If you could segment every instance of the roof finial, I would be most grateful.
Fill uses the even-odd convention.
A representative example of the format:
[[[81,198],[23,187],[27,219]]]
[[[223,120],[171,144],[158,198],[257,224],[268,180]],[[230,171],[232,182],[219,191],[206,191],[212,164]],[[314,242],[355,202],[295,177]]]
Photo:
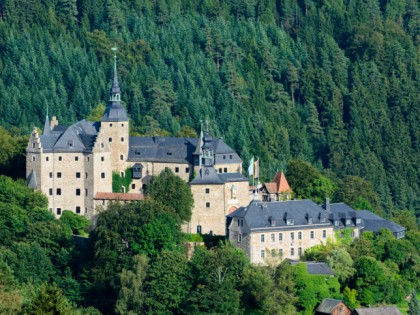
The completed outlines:
[[[209,122],[207,118],[206,123],[206,132],[209,133]]]

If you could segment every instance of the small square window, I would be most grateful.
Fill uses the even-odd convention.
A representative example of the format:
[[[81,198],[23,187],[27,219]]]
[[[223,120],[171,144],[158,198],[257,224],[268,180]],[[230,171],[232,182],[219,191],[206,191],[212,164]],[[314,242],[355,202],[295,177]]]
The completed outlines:
[[[279,233],[279,241],[282,241],[283,239],[283,234],[281,233]]]
[[[120,156],[120,160],[124,160],[124,155],[121,154]]]
[[[234,157],[231,155],[228,157],[231,159]]]
[[[103,172],[102,171],[101,176],[102,179],[105,178],[105,173]]]
[[[102,162],[106,159],[102,156],[101,159]]]
[[[76,190],[76,196],[80,196],[81,192],[81,191],[78,187]]]
[[[189,168],[187,168],[189,167],[185,168],[185,173],[189,173]]]
[[[298,239],[301,240],[302,238],[302,232],[298,232]]]
[[[101,148],[104,148],[105,147],[104,143],[101,143]]]
[[[265,256],[265,251],[263,250],[261,250],[261,258],[264,258]]]
[[[227,168],[224,168],[224,173],[227,173]]]
[[[76,213],[79,214],[80,214],[81,210],[81,207],[80,206],[76,206]]]
[[[76,178],[80,178],[81,177],[81,173],[80,172],[76,172]]]
[[[57,172],[57,178],[61,178],[62,177],[62,173],[61,172]]]
[[[290,232],[292,233],[290,234],[291,240],[294,240],[294,232]]]
[[[274,242],[275,240],[275,234],[273,233],[271,233],[271,241]]]
[[[36,159],[36,157],[34,156],[32,156],[32,161],[35,161]]]
[[[264,243],[265,241],[265,235],[263,234],[262,233],[260,237],[261,243]]]
[[[243,234],[239,233],[238,234],[237,242],[240,243],[242,242],[242,235]]]
[[[219,168],[219,173],[222,173],[222,168]]]
[[[202,230],[202,226],[200,225],[198,225],[197,228],[197,234],[201,234]]]
[[[298,256],[301,256],[302,254],[302,249],[300,246],[298,249]]]
[[[61,195],[61,188],[57,188],[56,191],[56,195]]]
[[[109,142],[112,142],[112,137],[109,137]]]
[[[110,123],[110,127],[114,126],[112,125],[114,124]]]
[[[121,126],[124,127],[124,123],[122,123]]]
[[[295,252],[294,253],[294,248],[291,248],[291,256],[294,256]]]
[[[53,173],[51,171],[49,174],[50,179],[51,178],[53,178]]]
[[[58,159],[60,161],[62,161],[62,156],[59,156]]]
[[[326,230],[323,230],[322,234],[323,232],[323,238],[326,238]]]
[[[75,161],[78,161],[79,159],[79,157],[77,156],[75,156]]]
[[[56,211],[57,215],[61,215],[61,208],[57,208]]]
[[[226,159],[226,155],[223,155],[223,159],[225,160]]]
[[[208,194],[210,193],[210,188],[205,188],[205,193]]]
[[[87,162],[91,161],[90,160],[90,157],[87,157]]]
[[[51,187],[49,190],[49,195],[53,195],[53,190]]]
[[[124,142],[124,137],[121,137],[121,142]]]
[[[210,202],[206,202],[206,208],[210,208]]]
[[[175,167],[175,173],[179,173],[179,167]]]
[[[314,239],[314,231],[310,231],[310,238],[313,239]]]
[[[46,161],[49,161],[49,157],[46,157]]]
[[[36,144],[34,143],[32,143],[32,148],[35,148]]]
[[[135,184],[131,184],[131,189],[135,189],[136,185]]]

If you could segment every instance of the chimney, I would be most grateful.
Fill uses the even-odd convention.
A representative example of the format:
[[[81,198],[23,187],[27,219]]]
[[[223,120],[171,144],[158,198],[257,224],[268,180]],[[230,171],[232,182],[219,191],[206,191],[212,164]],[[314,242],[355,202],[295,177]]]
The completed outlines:
[[[326,197],[325,200],[324,205],[324,209],[328,212],[330,212],[330,202],[328,197]]]
[[[53,126],[58,126],[58,121],[56,117],[57,116],[53,116],[51,121],[50,124],[50,128],[52,129],[55,127]]]

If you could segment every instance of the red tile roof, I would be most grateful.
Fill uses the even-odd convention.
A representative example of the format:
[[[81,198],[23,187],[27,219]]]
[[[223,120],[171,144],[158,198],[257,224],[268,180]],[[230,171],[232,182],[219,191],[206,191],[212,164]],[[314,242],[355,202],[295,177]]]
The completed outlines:
[[[292,191],[283,172],[277,172],[273,180],[273,182],[269,183],[265,183],[265,186],[268,192],[273,194],[276,193],[291,193]]]
[[[112,200],[131,201],[135,201],[144,200],[144,196],[143,194],[133,193],[115,193],[101,192],[97,192],[94,199],[97,200]]]

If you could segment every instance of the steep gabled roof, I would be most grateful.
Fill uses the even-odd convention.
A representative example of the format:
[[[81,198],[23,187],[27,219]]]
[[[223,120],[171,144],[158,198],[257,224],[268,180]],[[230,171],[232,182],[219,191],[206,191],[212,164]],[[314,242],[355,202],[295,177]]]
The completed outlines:
[[[272,194],[281,193],[291,193],[292,191],[283,172],[277,172],[272,182],[270,183],[265,183],[265,187],[266,187],[268,193]]]
[[[362,315],[401,315],[401,313],[396,306],[380,306],[380,307],[360,308],[356,308],[355,310],[355,314]]]
[[[333,310],[341,303],[344,301],[340,300],[339,300],[327,298],[322,301],[322,302],[318,307],[316,310],[316,313],[319,314],[332,314]]]

